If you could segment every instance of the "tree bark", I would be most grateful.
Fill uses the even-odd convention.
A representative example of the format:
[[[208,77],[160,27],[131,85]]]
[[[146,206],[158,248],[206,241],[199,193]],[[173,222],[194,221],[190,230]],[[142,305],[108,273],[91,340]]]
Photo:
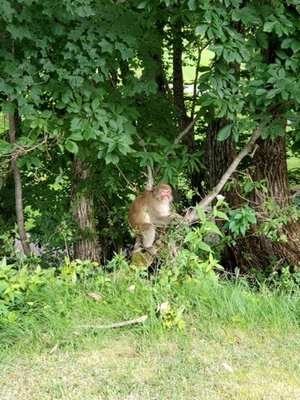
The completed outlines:
[[[17,130],[20,120],[17,113],[8,115],[9,123],[9,131],[10,141],[13,146],[11,161],[11,167],[13,172],[15,189],[15,202],[17,223],[19,235],[24,254],[29,255],[31,250],[29,245],[27,241],[27,237],[24,222],[23,206],[22,185],[21,175],[17,165],[18,155],[15,147],[15,143]]]
[[[198,206],[204,210],[213,202],[216,197],[222,190],[224,186],[227,182],[231,176],[233,176],[238,166],[242,159],[252,151],[256,141],[260,135],[260,129],[256,128],[253,132],[248,142],[245,146],[231,162],[223,173],[225,164],[218,163],[222,169],[222,175],[219,180],[209,193],[198,203]],[[185,220],[189,225],[198,220],[197,211],[195,207],[191,207],[188,211],[185,216]],[[228,202],[230,200],[229,196],[226,196]],[[231,147],[226,146],[226,149],[231,148]],[[215,156],[214,152],[212,152],[212,156]],[[233,196],[234,200],[238,196]],[[221,153],[221,160],[223,155],[225,155]]]
[[[206,162],[209,173],[209,190],[212,190],[219,182],[225,172],[235,159],[237,155],[235,144],[231,136],[227,140],[219,141],[218,138],[218,131],[228,123],[224,119],[219,119],[211,122],[208,129],[206,140]],[[230,190],[226,192],[226,199],[233,206],[239,205],[239,197],[236,195],[239,190],[237,180],[237,174],[235,170],[231,176],[234,180],[234,184],[231,186]],[[222,192],[223,196],[224,192]]]
[[[300,262],[300,222],[292,219],[278,231],[278,236],[282,234],[286,235],[287,241],[279,240],[271,240],[264,235],[257,233],[257,228],[253,227],[246,237],[242,237],[238,238],[234,251],[237,265],[243,270],[248,271],[252,269],[267,272],[272,264],[279,269],[285,265],[289,265],[292,271],[295,265]],[[286,161],[285,142],[285,137],[277,137],[274,139],[259,140],[259,146],[255,153],[253,160],[254,170],[252,177],[253,181],[266,180],[267,193],[257,190],[253,190],[251,197],[251,204],[254,204],[258,215],[263,215],[258,225],[263,222],[266,215],[263,204],[267,197],[271,197],[280,208],[290,205],[290,195],[288,178]]]
[[[90,167],[77,157],[75,157],[73,161],[73,179],[71,192],[71,196],[74,207],[73,213],[75,222],[78,230],[78,236],[74,246],[74,258],[78,259],[95,261],[100,263],[100,257],[101,249],[99,244],[96,230],[96,226],[94,218],[94,208],[92,195],[88,193],[87,184],[90,172]]]
[[[266,193],[260,190],[254,189],[250,199],[250,205],[256,209],[259,224],[250,228],[246,237],[240,236],[235,239],[235,245],[225,247],[222,257],[222,263],[226,269],[231,270],[237,267],[244,272],[259,270],[265,273],[270,272],[272,267],[280,268],[284,265],[294,266],[300,262],[300,225],[298,221],[292,219],[278,230],[278,236],[286,235],[287,241],[270,239],[265,235],[258,233],[259,226],[267,219],[272,217],[264,208],[265,201],[271,197],[280,208],[290,205],[290,197],[285,148],[285,138],[281,137],[263,140],[259,138],[259,130],[253,132],[251,139],[244,149],[236,156],[234,144],[230,139],[221,142],[217,140],[217,132],[223,126],[221,121],[216,121],[211,124],[207,138],[207,152],[209,160],[210,184],[213,192],[204,198],[198,205],[204,208],[211,202],[227,180],[233,165],[237,165],[241,158],[251,151],[253,144],[257,141],[258,146],[253,156],[253,173],[251,177],[253,181],[265,180],[267,189]],[[242,205],[239,187],[236,182],[230,190],[224,194],[231,210]],[[190,213],[187,219],[192,221],[193,213]]]
[[[251,231],[247,233],[247,238],[241,237],[238,239],[236,245],[232,249],[236,264],[244,270],[261,270],[268,273],[271,267],[280,268],[285,265],[289,265],[292,271],[294,266],[300,262],[300,223],[290,217],[290,221],[278,230],[278,236],[281,234],[286,235],[287,241],[279,240],[270,240],[267,236],[257,233],[257,227],[253,227]],[[257,181],[266,180],[267,193],[258,190],[254,190],[250,199],[252,204],[254,204],[258,214],[264,215],[264,219],[267,217],[263,205],[267,197],[271,197],[280,208],[290,205],[290,196],[285,146],[285,137],[278,136],[273,139],[269,138],[258,142],[259,146],[254,155],[253,162],[254,171],[252,177],[253,181]],[[275,62],[276,54],[276,50],[281,47],[275,37],[270,36],[267,49],[263,54],[265,61],[269,64]],[[282,118],[282,111],[287,105],[283,103],[276,103],[269,106],[270,121]],[[257,226],[264,221],[261,219]]]

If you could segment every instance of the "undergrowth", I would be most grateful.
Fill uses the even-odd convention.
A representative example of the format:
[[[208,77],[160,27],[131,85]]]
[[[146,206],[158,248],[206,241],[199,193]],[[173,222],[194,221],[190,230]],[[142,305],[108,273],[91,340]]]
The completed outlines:
[[[162,267],[155,273],[146,275],[145,268],[130,267],[122,255],[116,255],[114,262],[114,269],[108,272],[88,262],[65,260],[65,264],[58,270],[52,269],[44,270],[38,266],[24,264],[18,268],[14,265],[8,265],[3,258],[0,268],[0,338],[3,348],[26,343],[28,347],[50,348],[58,339],[63,346],[71,347],[80,345],[86,346],[91,334],[103,335],[104,330],[99,330],[97,326],[130,320],[147,315],[146,321],[140,324],[129,325],[125,328],[143,335],[159,335],[171,330],[183,332],[193,327],[201,330],[208,326],[228,326],[240,328],[272,329],[283,331],[298,328],[300,319],[300,296],[294,285],[269,288],[266,284],[253,286],[243,277],[220,277],[214,269],[202,265],[202,272],[184,274],[178,273],[178,269]]]

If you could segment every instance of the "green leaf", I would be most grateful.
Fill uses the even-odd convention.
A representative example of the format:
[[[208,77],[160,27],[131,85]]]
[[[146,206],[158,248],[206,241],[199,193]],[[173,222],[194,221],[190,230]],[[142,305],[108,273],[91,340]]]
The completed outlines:
[[[45,110],[41,113],[40,117],[46,119],[50,118],[53,114],[51,110]]]
[[[164,147],[169,146],[171,145],[170,141],[166,138],[162,137],[160,137],[156,139],[156,142],[160,145]]]
[[[119,161],[119,157],[115,154],[111,153],[107,153],[107,155],[105,157],[106,164],[112,163],[113,164],[118,164]]]
[[[258,96],[264,95],[268,92],[266,91],[268,90],[261,88],[259,90],[258,88],[255,92],[255,95]]]
[[[189,0],[188,2],[188,6],[189,10],[194,11],[197,9],[197,4],[196,0]]]
[[[185,237],[184,239],[184,243],[194,242],[194,241],[198,239],[197,236],[194,231],[190,231]]]
[[[100,48],[101,46],[102,52],[106,52],[110,54],[113,53],[114,49],[114,46],[109,42],[105,39],[102,39],[99,43]]]
[[[254,214],[247,214],[247,220],[251,223],[255,224],[257,222],[256,218]]]
[[[214,210],[214,216],[220,219],[228,220],[228,217],[224,212],[216,210],[215,212]]]
[[[125,142],[118,142],[117,146],[119,150],[123,155],[127,155],[131,150],[130,146]]]
[[[78,150],[78,145],[74,142],[70,140],[67,140],[65,144],[65,147],[70,153],[77,154],[79,149]]]
[[[200,35],[205,33],[207,31],[208,27],[208,25],[206,24],[199,24],[201,25],[197,25],[195,30],[196,34],[200,34]]]
[[[202,250],[207,252],[211,252],[212,251],[210,246],[206,243],[202,241],[199,241],[197,244],[197,248],[198,248]]]
[[[293,51],[295,52],[293,53],[297,53],[300,49],[300,41],[296,40],[293,41],[291,46]]]
[[[227,139],[230,136],[233,124],[229,124],[220,129],[218,133],[218,140],[222,141]]]
[[[214,103],[215,103],[216,99],[213,94],[214,93],[204,93],[201,97],[201,106],[203,107],[208,106]]]
[[[252,182],[246,182],[244,186],[244,189],[246,193],[250,193],[253,189],[254,186]]]
[[[143,9],[147,6],[148,2],[147,0],[142,2],[136,7],[139,9]]]
[[[266,32],[272,33],[271,32],[273,31],[274,27],[276,24],[275,20],[274,22],[267,21],[264,25],[263,27],[263,31]]]
[[[92,128],[86,128],[83,133],[83,136],[86,141],[90,139],[96,139],[97,137],[96,133],[95,132]]]
[[[11,152],[13,146],[8,142],[4,141],[5,140],[0,139],[0,154],[7,154]]]
[[[83,85],[84,79],[80,76],[69,76],[69,82],[71,86],[72,87],[77,88],[75,87],[79,87]]]
[[[87,17],[94,15],[96,14],[90,6],[83,6],[81,7],[76,7],[75,10],[76,14],[80,15],[79,16],[84,18]]]
[[[82,119],[80,118],[73,118],[71,122],[71,130],[81,130],[82,126]]]
[[[281,44],[281,48],[284,49],[290,48],[292,43],[293,43],[294,39],[292,38],[287,38],[283,40]]]
[[[10,1],[2,0],[1,3],[1,17],[5,20],[9,22],[13,21],[12,20],[12,17],[15,12],[15,11],[12,6],[11,7]]]
[[[207,228],[211,231],[221,236],[222,236],[222,233],[221,232],[215,223],[210,221],[206,221],[205,226],[205,228]]]
[[[93,112],[94,111],[98,109],[100,104],[100,100],[99,98],[95,98],[92,102],[91,104]]]
[[[202,221],[206,221],[206,215],[203,209],[198,206],[196,206],[197,212],[200,220]]]
[[[81,133],[77,132],[78,133],[74,133],[70,135],[68,139],[70,140],[81,141],[83,140],[83,135]]]
[[[215,53],[216,55],[221,56],[224,49],[224,46],[216,44],[217,45],[213,45],[209,46],[208,50],[209,50]]]

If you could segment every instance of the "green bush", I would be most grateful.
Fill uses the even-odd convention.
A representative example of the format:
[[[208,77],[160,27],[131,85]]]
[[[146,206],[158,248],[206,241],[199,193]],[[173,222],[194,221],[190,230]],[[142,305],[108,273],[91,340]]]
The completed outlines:
[[[13,321],[17,316],[18,312],[27,312],[33,304],[30,295],[38,290],[43,285],[47,284],[55,279],[55,271],[53,268],[47,269],[43,269],[38,265],[33,268],[30,264],[25,264],[18,267],[14,264],[8,264],[5,256],[0,262],[0,316]]]

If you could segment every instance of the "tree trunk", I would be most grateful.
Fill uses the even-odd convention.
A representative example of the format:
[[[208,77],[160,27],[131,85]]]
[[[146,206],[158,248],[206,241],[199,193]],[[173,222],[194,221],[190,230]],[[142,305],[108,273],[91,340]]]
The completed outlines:
[[[84,260],[90,260],[100,263],[100,254],[101,250],[99,245],[94,217],[94,208],[92,196],[88,192],[87,185],[90,169],[83,161],[76,157],[75,156],[73,163],[73,181],[72,185],[71,196],[74,207],[73,215],[78,229],[78,236],[74,246],[74,258]]]
[[[187,114],[184,93],[184,83],[182,63],[183,53],[183,42],[182,27],[183,23],[181,17],[176,20],[172,26],[173,44],[173,101],[177,111],[177,117],[179,129],[181,132],[189,126],[193,119],[192,117]],[[203,196],[204,198],[204,189],[202,185],[202,175],[194,169],[190,174],[190,180],[192,188],[195,189],[196,193],[193,197],[193,203],[198,203]],[[194,125],[193,123],[192,127],[184,137],[182,143],[186,145],[189,153],[194,154],[196,150]]]
[[[226,120],[220,119],[211,122],[209,126],[205,142],[205,158],[204,163],[209,173],[209,190],[212,190],[220,180],[226,170],[236,157],[237,153],[235,144],[232,137],[222,141],[218,141],[218,133],[221,128],[227,124]],[[236,207],[240,204],[239,187],[236,172],[231,177],[235,182],[230,186],[230,190],[222,193],[231,207]]]
[[[272,265],[279,269],[284,265],[295,266],[300,260],[300,225],[298,221],[292,219],[278,230],[278,237],[285,234],[288,241],[278,240],[272,240],[265,235],[258,233],[259,226],[268,218],[272,216],[265,211],[264,204],[267,198],[271,197],[280,209],[290,205],[290,197],[285,148],[285,140],[282,136],[274,139],[258,140],[258,147],[255,152],[252,163],[254,168],[251,178],[254,182],[264,180],[267,188],[267,193],[257,189],[253,190],[250,200],[250,206],[254,207],[258,216],[258,225],[251,228],[247,233],[246,237],[241,236],[235,239],[235,245],[225,247],[222,257],[222,263],[226,269],[231,270],[237,267],[244,272],[248,272],[252,270],[260,270],[268,274]],[[210,173],[210,189],[214,187],[231,162],[235,157],[236,152],[234,142],[230,138],[221,142],[217,140],[217,133],[224,124],[220,119],[210,124],[206,140],[207,167]],[[223,193],[232,210],[242,205],[239,187],[236,181],[229,191]]]
[[[24,254],[29,255],[31,250],[29,245],[27,241],[27,237],[24,224],[23,204],[22,187],[21,175],[19,169],[17,165],[18,155],[15,147],[13,147],[11,159],[11,167],[13,172],[15,189],[15,201],[17,222],[18,230],[20,239]],[[10,143],[14,146],[16,138],[17,127],[20,123],[20,120],[17,113],[8,115],[9,123],[9,129]]]
[[[248,271],[252,269],[257,270],[261,270],[268,273],[271,267],[280,268],[285,265],[289,265],[293,270],[293,266],[300,262],[300,223],[290,217],[290,221],[283,226],[278,231],[278,238],[281,234],[286,236],[287,241],[279,240],[270,240],[267,236],[257,233],[257,228],[247,233],[247,238],[239,238],[235,247],[232,248],[236,263],[240,268]],[[279,136],[273,139],[260,140],[258,148],[254,155],[253,161],[254,171],[252,178],[254,182],[266,179],[267,193],[263,193],[262,191],[254,190],[252,194],[251,201],[255,205],[257,213],[265,216],[258,222],[258,226],[269,216],[263,208],[263,204],[267,197],[271,197],[280,208],[290,205],[290,194],[286,161],[285,142],[285,137]],[[269,39],[267,50],[263,54],[264,58],[268,64],[275,62],[276,54],[276,50],[281,47],[272,35]],[[281,118],[281,108],[287,106],[284,104],[275,104],[269,106],[270,120]]]
[[[282,234],[286,235],[287,241],[279,240],[271,240],[264,235],[258,235],[254,227],[250,233],[248,233],[246,238],[238,238],[234,251],[237,265],[244,270],[261,270],[266,273],[272,264],[277,268],[280,268],[285,265],[293,266],[300,262],[300,225],[298,221],[292,219],[278,231],[278,236]],[[271,139],[261,140],[253,159],[253,164],[255,168],[252,177],[253,181],[259,181],[266,178],[267,193],[258,190],[254,190],[251,197],[251,201],[255,206],[257,213],[264,216],[258,224],[262,223],[266,217],[266,213],[262,206],[267,197],[272,197],[276,204],[281,208],[290,205],[290,196],[286,162],[285,141],[285,137],[278,137],[272,140]]]

